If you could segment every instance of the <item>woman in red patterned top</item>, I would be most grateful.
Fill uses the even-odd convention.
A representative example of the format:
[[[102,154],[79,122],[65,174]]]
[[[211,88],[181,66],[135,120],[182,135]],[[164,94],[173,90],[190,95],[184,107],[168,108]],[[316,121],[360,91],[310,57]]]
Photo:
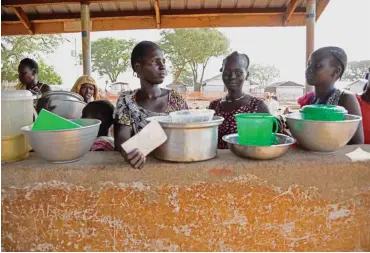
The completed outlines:
[[[239,54],[238,52],[234,52],[224,59],[222,67],[220,71],[222,72],[222,78],[228,93],[226,97],[215,100],[210,103],[209,108],[215,110],[215,115],[224,117],[224,122],[219,126],[218,149],[228,149],[227,144],[222,139],[222,137],[228,134],[236,133],[237,131],[235,115],[239,113],[269,113],[267,105],[261,100],[247,94],[243,93],[243,84],[248,79],[249,71],[248,71],[250,63],[248,56],[244,54]]]
[[[356,95],[361,108],[362,115],[362,119],[364,135],[364,144],[370,144],[370,81],[368,80],[364,87],[364,91],[362,95]]]

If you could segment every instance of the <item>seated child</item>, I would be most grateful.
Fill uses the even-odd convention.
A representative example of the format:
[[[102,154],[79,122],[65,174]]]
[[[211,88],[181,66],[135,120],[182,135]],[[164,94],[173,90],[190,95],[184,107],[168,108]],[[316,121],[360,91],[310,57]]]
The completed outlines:
[[[105,100],[98,100],[88,103],[83,110],[82,114],[82,118],[97,119],[102,122],[99,129],[98,138],[94,142],[93,147],[92,145],[91,151],[114,151],[114,139],[109,136],[109,130],[113,123],[113,117],[114,107],[109,101]]]

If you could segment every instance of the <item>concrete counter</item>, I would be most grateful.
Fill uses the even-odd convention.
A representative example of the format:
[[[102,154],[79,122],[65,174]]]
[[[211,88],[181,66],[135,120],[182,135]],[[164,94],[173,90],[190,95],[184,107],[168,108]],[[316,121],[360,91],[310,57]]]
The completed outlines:
[[[170,163],[149,159],[144,169],[140,170],[131,169],[116,152],[90,152],[79,162],[61,165],[47,163],[33,153],[27,160],[2,166],[2,248],[7,251],[292,251],[370,251],[370,162],[353,162],[345,155],[360,146],[348,146],[333,154],[322,155],[291,148],[286,156],[272,161],[254,161],[238,158],[228,151],[219,151],[218,157],[210,161],[186,164]],[[370,153],[370,145],[362,145],[362,149]]]

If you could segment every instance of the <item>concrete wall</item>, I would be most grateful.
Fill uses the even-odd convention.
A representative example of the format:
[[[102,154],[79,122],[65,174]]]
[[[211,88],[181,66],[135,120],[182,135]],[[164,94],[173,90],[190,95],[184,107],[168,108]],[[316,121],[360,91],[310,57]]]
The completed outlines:
[[[131,170],[116,152],[102,152],[88,153],[81,162],[63,165],[48,164],[33,153],[28,160],[2,166],[2,249],[8,251],[294,251],[370,251],[370,162],[352,162],[345,154],[354,150],[357,146],[349,146],[334,154],[322,155],[291,149],[287,155],[277,160],[258,162],[237,158],[228,151],[220,151],[218,158],[205,162],[185,164],[165,163],[151,158],[143,170]],[[370,145],[361,147],[370,153]]]

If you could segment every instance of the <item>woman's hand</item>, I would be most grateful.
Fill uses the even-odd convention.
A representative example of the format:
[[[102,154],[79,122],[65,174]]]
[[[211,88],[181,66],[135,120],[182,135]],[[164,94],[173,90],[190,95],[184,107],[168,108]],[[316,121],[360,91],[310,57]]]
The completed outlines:
[[[136,149],[130,153],[126,154],[122,149],[121,154],[124,158],[133,168],[137,169],[141,169],[143,168],[146,161],[146,157],[137,149]]]

